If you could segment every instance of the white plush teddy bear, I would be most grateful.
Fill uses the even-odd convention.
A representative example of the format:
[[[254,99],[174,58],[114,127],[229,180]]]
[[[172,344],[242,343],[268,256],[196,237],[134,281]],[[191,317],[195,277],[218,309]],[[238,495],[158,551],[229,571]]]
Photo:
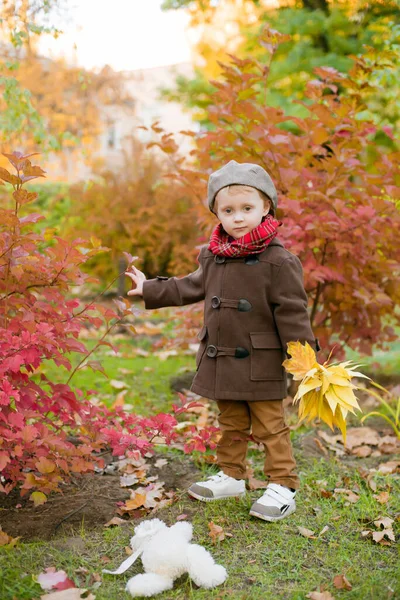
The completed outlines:
[[[215,564],[213,557],[205,548],[199,545],[190,543],[192,536],[192,525],[188,522],[179,522],[170,527],[157,518],[140,523],[135,529],[135,534],[131,539],[131,546],[134,552],[116,571],[102,570],[106,573],[117,574],[125,572],[134,562],[140,556],[146,574],[139,574],[133,577],[127,582],[126,589],[134,597],[148,597],[172,589],[174,580],[187,572],[196,585],[208,589],[215,587],[223,583],[227,578],[227,572],[223,566]]]

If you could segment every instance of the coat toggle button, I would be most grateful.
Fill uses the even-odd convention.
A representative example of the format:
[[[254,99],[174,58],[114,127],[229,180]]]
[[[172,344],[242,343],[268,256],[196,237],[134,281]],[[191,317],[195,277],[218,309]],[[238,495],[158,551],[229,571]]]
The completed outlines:
[[[248,300],[244,299],[240,299],[238,302],[238,306],[237,307],[238,311],[243,312],[247,312],[251,310],[252,309],[252,305]]]
[[[218,351],[216,346],[214,345],[209,345],[207,348],[207,349],[206,353],[208,357],[213,358],[217,356]]]
[[[220,307],[221,301],[219,297],[217,296],[213,296],[211,300],[211,307],[215,309]]]
[[[249,351],[246,349],[242,347],[237,347],[235,350],[235,358],[241,359],[246,357],[249,356]]]

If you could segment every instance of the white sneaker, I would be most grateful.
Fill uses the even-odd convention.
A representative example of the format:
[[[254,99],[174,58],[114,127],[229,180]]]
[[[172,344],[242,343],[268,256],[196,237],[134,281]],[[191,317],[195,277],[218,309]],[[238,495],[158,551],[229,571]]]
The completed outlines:
[[[252,506],[250,510],[250,515],[272,522],[280,520],[288,516],[296,510],[295,496],[296,492],[292,491],[288,488],[279,484],[272,483],[267,486],[266,492]]]
[[[188,490],[189,495],[201,501],[210,501],[222,499],[230,497],[242,496],[246,494],[245,481],[243,480],[238,480],[226,475],[221,471],[217,475],[209,476],[205,482],[197,482],[191,485],[191,486]]]

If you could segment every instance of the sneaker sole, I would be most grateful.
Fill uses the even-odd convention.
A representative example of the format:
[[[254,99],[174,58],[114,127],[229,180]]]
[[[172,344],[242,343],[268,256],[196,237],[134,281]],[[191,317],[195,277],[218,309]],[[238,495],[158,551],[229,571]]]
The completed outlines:
[[[291,509],[293,510],[288,509],[283,515],[279,516],[269,516],[252,510],[251,509],[249,513],[250,515],[266,521],[271,522],[279,521],[287,517],[295,512],[296,508]]]
[[[216,497],[218,498],[212,497],[207,497],[201,496],[192,491],[188,490],[188,494],[192,497],[200,501],[207,502],[209,502],[221,500],[228,498],[243,497],[246,495],[246,492],[241,493],[233,495],[227,495]]]

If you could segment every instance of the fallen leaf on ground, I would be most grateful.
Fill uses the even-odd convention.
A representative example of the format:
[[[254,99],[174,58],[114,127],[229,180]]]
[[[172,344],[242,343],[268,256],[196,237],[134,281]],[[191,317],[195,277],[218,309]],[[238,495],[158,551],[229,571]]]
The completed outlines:
[[[320,592],[316,591],[308,594],[307,594],[306,598],[308,598],[311,600],[335,600],[334,596],[332,596],[330,592],[326,591]]]
[[[320,490],[320,495],[325,498],[329,498],[333,496],[333,493],[330,491],[323,489]]]
[[[333,585],[338,589],[344,589],[349,591],[353,588],[351,584],[345,576],[346,575],[339,574],[341,575],[336,575],[333,580]]]
[[[341,488],[335,488],[334,491],[334,496],[338,494],[342,494],[346,496],[346,500],[351,503],[355,503],[359,500],[359,496],[352,491],[352,490]]]
[[[120,392],[117,395],[115,400],[111,406],[111,409],[115,409],[118,407],[123,407],[124,403],[124,398],[128,391],[129,390],[125,389]]]
[[[14,538],[2,530],[1,525],[0,526],[0,546],[9,548],[14,547],[21,536]]]
[[[120,508],[118,512],[128,512],[132,510],[134,510],[144,505],[144,503],[146,500],[146,494],[136,493],[135,494],[131,499],[126,500],[126,501]]]
[[[67,573],[63,570],[57,571],[55,567],[48,567],[44,572],[40,573],[37,577],[37,581],[43,590],[50,590],[54,588],[59,589],[64,589],[59,587],[60,585],[64,586],[66,584],[68,588],[75,587],[75,585],[72,581],[68,579]]]
[[[329,528],[327,525],[325,526],[324,527],[318,535],[320,536],[327,532],[329,529]]]
[[[128,387],[128,385],[126,382],[113,379],[111,380],[110,381],[110,385],[115,389],[123,389]]]
[[[351,451],[351,454],[360,458],[365,458],[371,455],[372,451],[371,447],[366,445],[362,445],[364,446],[358,446],[354,447]]]
[[[383,527],[384,528],[392,528],[392,523],[393,525],[394,520],[389,517],[383,517],[379,519],[374,521],[374,525],[379,528]]]
[[[305,537],[307,538],[316,539],[315,532],[306,528],[299,526],[297,528],[300,534]]]
[[[173,356],[177,356],[178,353],[177,350],[171,349],[173,350],[168,350],[156,352],[153,353],[153,356],[157,356],[159,359],[163,361],[167,359],[168,357]]]
[[[260,480],[254,477],[254,471],[252,467],[248,466],[247,469],[247,476],[249,488],[251,490],[263,489],[267,487],[268,483],[264,480]]]
[[[377,469],[377,473],[378,472],[382,474],[391,474],[400,471],[400,461],[388,461],[388,462],[380,464]]]
[[[382,545],[391,545],[390,542],[395,540],[395,536],[392,528],[393,520],[389,517],[383,517],[373,522],[378,531],[365,530],[361,532],[361,536],[364,538],[372,537],[373,541]]]
[[[210,538],[211,537],[212,541],[214,544],[225,539],[225,533],[222,527],[218,525],[217,525],[212,521],[208,523],[209,533]]]
[[[380,437],[377,431],[369,427],[348,428],[345,447],[350,450],[356,446],[367,445],[378,446],[380,439]]]
[[[397,437],[393,436],[385,435],[387,436],[382,437],[379,442],[378,447],[381,453],[388,454],[394,454],[400,450],[400,441]]]
[[[188,515],[184,513],[181,514],[176,517],[176,520],[179,521],[187,519]]]
[[[112,519],[105,524],[104,523],[104,527],[117,526],[118,526],[127,522],[125,520],[118,517],[113,517]]]
[[[160,483],[150,485],[146,488],[143,488],[143,492],[146,497],[144,504],[145,508],[154,508],[158,504],[165,492],[163,485],[164,482],[158,482]]]
[[[131,486],[135,484],[139,481],[136,475],[136,473],[128,474],[125,473],[124,475],[120,477],[120,486],[123,487],[127,487]]]
[[[380,531],[372,532],[372,536],[373,540],[377,543],[381,543],[383,545],[389,545],[390,543],[385,540],[385,535],[390,541],[395,541],[395,537],[392,529],[386,529],[382,531]]]
[[[154,466],[157,468],[161,468],[169,463],[167,459],[159,459],[155,462]]]
[[[383,491],[378,494],[373,496],[380,504],[384,504],[388,502],[390,495],[389,497],[389,492],[385,491]]]
[[[85,589],[71,588],[70,589],[49,593],[51,594],[45,594],[41,596],[41,600],[95,600],[96,597]]]

